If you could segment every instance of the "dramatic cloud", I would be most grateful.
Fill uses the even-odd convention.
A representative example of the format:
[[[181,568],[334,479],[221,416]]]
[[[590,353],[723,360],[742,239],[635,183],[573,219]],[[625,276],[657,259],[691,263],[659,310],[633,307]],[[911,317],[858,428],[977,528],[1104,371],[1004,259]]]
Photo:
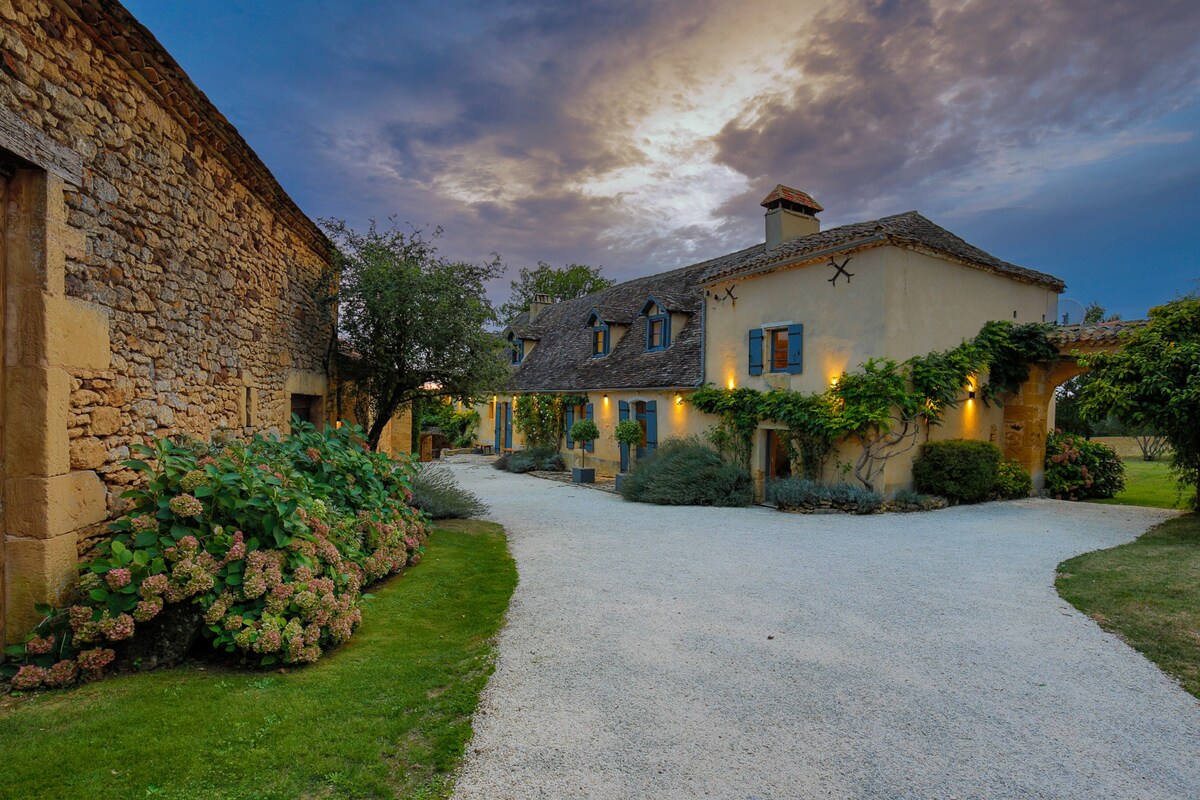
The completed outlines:
[[[1178,0],[1008,0],[827,0],[823,2],[748,3],[737,0],[655,0],[325,4],[314,1],[245,4],[232,0],[176,9],[142,0],[129,3],[243,132],[308,213],[362,222],[371,215],[445,227],[445,252],[475,260],[497,250],[514,267],[544,261],[602,263],[616,278],[642,274],[713,256],[761,240],[760,198],[778,181],[810,191],[826,206],[825,225],[918,208],[1001,256],[1060,274],[1083,293],[1133,314],[1187,286],[1200,254],[1180,228],[1200,212],[1200,87],[1200,2]],[[1138,273],[1130,258],[1153,247],[1162,267],[1139,295],[1117,290],[1116,282]],[[1157,213],[1114,241],[1111,221],[1134,212]],[[1137,241],[1137,231],[1156,231],[1153,240]]]

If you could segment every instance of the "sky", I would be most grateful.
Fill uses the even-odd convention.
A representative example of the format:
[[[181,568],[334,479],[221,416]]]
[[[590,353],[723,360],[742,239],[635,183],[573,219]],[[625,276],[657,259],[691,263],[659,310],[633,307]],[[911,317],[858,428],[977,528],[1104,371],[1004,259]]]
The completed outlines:
[[[314,219],[335,217],[361,228],[372,218],[443,231],[440,248],[450,258],[481,261],[498,252],[510,274],[539,262],[600,264],[612,279],[633,278],[722,255],[764,240],[761,200],[778,182],[806,191],[824,205],[823,228],[914,209],[1000,258],[1059,276],[1069,284],[1063,298],[1100,304],[1128,319],[1144,317],[1149,307],[1200,287],[1200,3],[1193,0],[578,0],[505,0],[438,2],[275,0],[124,0],[263,159],[300,207]],[[497,303],[507,298],[507,278],[495,287]]]

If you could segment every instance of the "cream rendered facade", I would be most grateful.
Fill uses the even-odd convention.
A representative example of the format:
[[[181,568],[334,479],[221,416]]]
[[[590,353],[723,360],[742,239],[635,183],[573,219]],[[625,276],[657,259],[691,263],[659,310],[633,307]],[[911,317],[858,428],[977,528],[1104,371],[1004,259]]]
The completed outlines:
[[[1057,317],[1058,291],[977,269],[941,257],[893,245],[833,254],[854,277],[828,280],[835,272],[828,257],[755,275],[709,284],[705,321],[706,358],[705,372],[708,382],[731,388],[777,389],[809,393],[823,392],[843,373],[872,358],[903,359],[953,347],[974,336],[987,321],[1008,320],[1018,323],[1053,321]],[[979,394],[948,413],[943,424],[921,433],[922,440],[966,438],[990,441],[1003,448],[1003,407],[985,404]],[[764,346],[764,364],[761,376],[750,375],[749,330],[780,330],[794,324],[804,325],[803,368],[798,374],[770,371],[769,346]],[[917,448],[889,463],[883,479],[885,494],[911,486],[911,463]],[[766,430],[774,426],[765,424],[756,440],[751,469],[760,493],[766,476]],[[858,449],[847,441],[827,465],[825,479],[835,480],[837,461],[850,462]]]

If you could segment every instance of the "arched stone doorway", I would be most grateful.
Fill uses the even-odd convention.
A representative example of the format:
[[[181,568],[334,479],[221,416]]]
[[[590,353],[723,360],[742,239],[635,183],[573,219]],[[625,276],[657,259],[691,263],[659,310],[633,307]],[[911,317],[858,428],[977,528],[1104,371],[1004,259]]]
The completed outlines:
[[[1044,487],[1045,440],[1049,429],[1050,405],[1054,399],[1056,389],[1068,380],[1087,371],[1077,363],[1077,355],[1117,350],[1122,333],[1146,323],[1139,320],[1070,325],[1056,328],[1049,336],[1060,352],[1058,360],[1033,365],[1029,379],[1016,396],[1006,399],[1004,406],[1004,456],[1018,461],[1032,475],[1035,493]]]

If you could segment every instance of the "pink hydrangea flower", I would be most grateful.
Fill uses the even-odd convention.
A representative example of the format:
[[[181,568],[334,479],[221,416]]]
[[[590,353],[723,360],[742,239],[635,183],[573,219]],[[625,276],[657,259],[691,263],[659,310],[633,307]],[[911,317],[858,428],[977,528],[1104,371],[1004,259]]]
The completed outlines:
[[[158,522],[152,515],[142,515],[132,519],[130,524],[132,532],[139,533],[158,530]]]
[[[92,622],[94,612],[92,608],[85,606],[72,606],[69,611],[69,618],[72,629],[75,633],[79,633],[82,628]]]
[[[95,673],[101,670],[115,659],[115,652],[107,648],[95,648],[93,649],[80,652],[78,658],[78,663],[80,667],[89,672]]]
[[[203,505],[200,500],[189,494],[180,494],[170,500],[168,505],[171,511],[175,514],[181,517],[196,517],[201,515],[204,510]]]
[[[77,663],[73,660],[62,660],[53,665],[48,672],[45,680],[48,685],[55,687],[65,686],[75,682],[78,676],[79,671]]]
[[[105,579],[111,589],[115,590],[120,589],[130,584],[132,577],[130,570],[126,568],[118,568],[107,571]]]
[[[165,573],[151,576],[144,579],[139,587],[139,593],[142,597],[147,599],[160,596],[168,589],[168,577]]]
[[[53,636],[43,638],[43,637],[36,636],[25,643],[26,653],[33,655],[43,655],[49,653],[53,649],[55,641]]]
[[[137,605],[133,613],[134,621],[141,622],[146,622],[159,614],[163,607],[163,600],[159,597],[154,597],[150,599],[141,601]]]
[[[46,680],[48,673],[44,668],[33,665],[26,665],[21,667],[11,680],[11,684],[14,689],[25,691],[35,689],[42,685]]]

